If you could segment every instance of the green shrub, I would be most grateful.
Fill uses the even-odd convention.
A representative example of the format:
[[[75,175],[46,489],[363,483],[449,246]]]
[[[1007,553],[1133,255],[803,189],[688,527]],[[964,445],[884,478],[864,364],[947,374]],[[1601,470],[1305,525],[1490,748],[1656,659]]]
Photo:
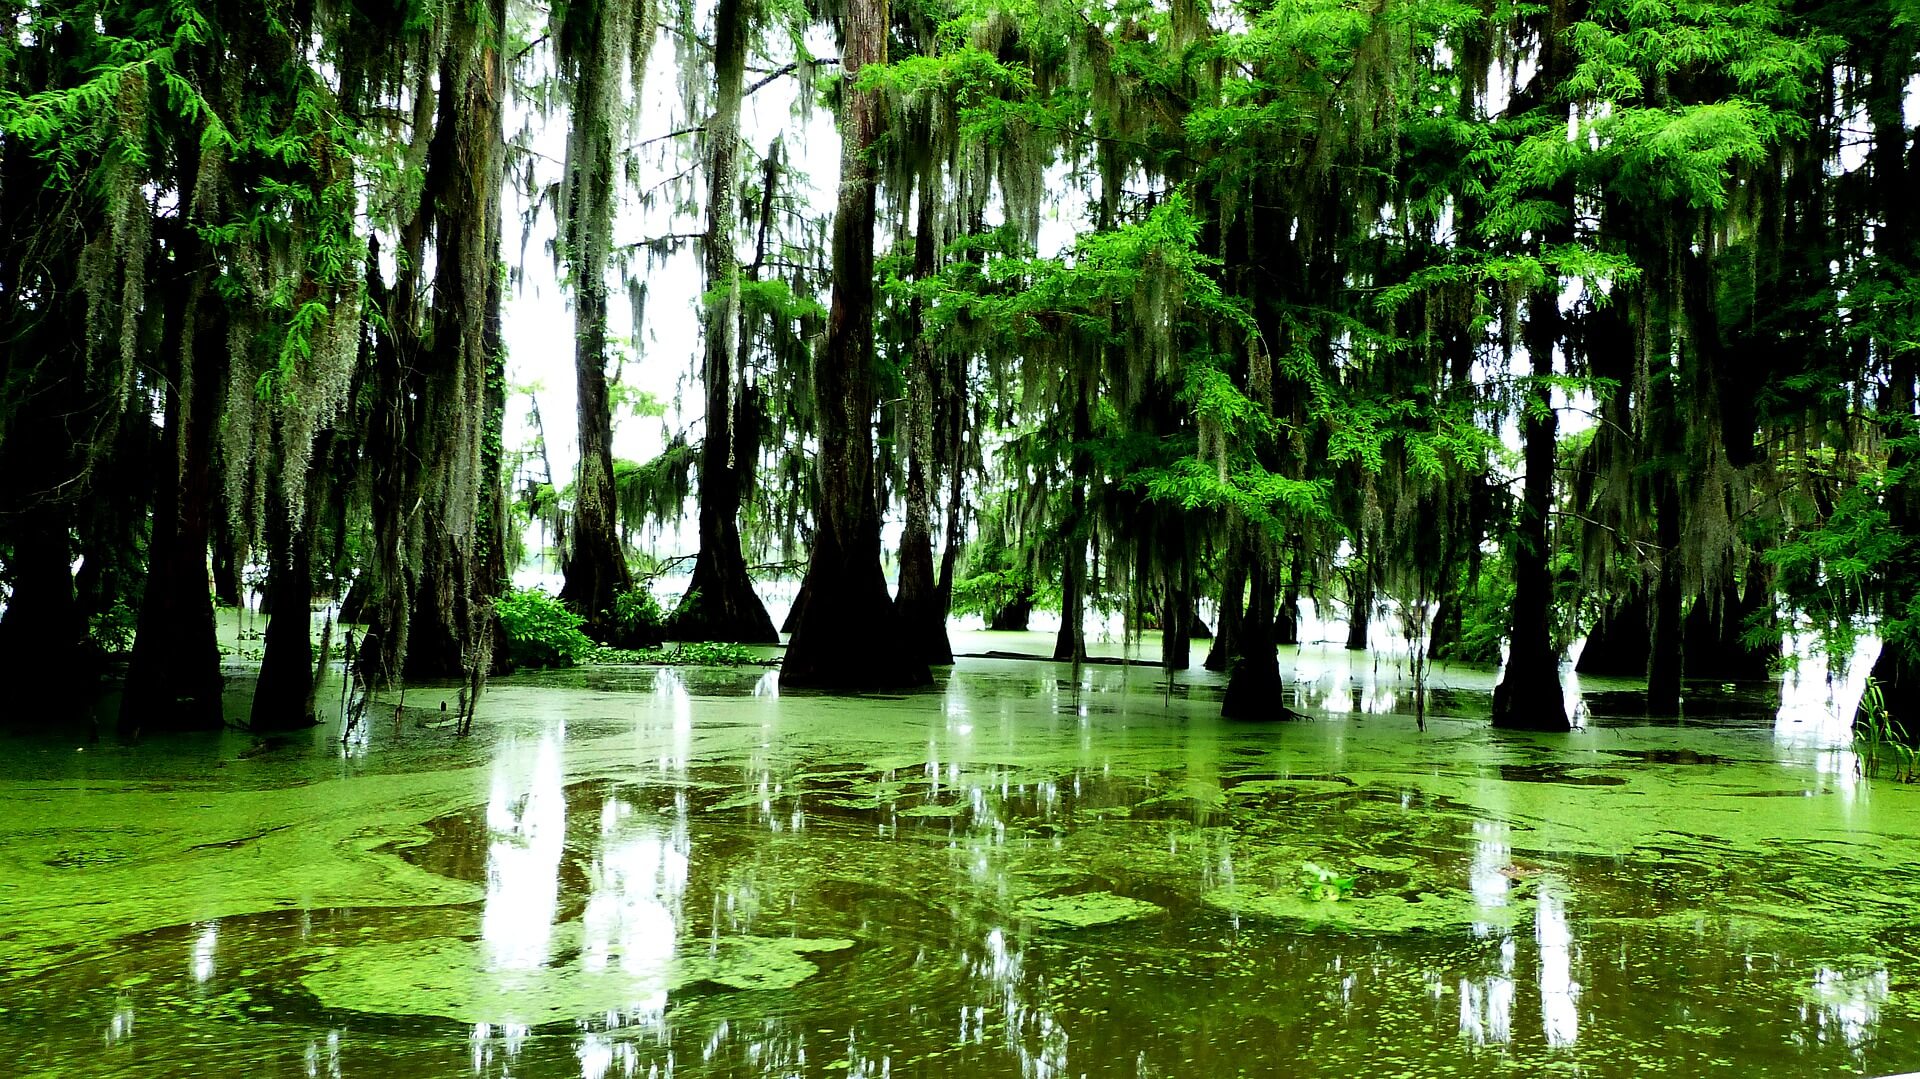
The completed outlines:
[[[581,629],[584,620],[559,601],[536,589],[517,589],[498,600],[495,605],[509,642],[509,659],[515,667],[566,667],[584,660],[593,649],[593,643]]]
[[[664,627],[666,619],[665,613],[650,589],[644,583],[617,596],[613,613],[615,624],[624,636],[637,636],[657,639]]]

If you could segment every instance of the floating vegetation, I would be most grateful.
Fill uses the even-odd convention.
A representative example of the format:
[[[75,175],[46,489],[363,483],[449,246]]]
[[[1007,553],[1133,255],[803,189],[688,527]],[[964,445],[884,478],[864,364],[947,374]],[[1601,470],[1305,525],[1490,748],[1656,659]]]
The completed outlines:
[[[1018,916],[1034,921],[1063,927],[1082,928],[1126,922],[1163,915],[1165,909],[1153,903],[1101,891],[1058,896],[1038,897],[1021,901],[1014,909]]]
[[[467,1023],[519,1023],[532,1026],[599,1016],[652,1006],[658,1011],[672,991],[703,983],[736,990],[790,990],[818,972],[818,966],[806,956],[852,948],[854,941],[837,938],[771,938],[746,936],[684,941],[646,941],[644,952],[619,948],[620,942],[602,942],[594,949],[579,924],[556,929],[551,947],[575,957],[569,962],[523,966],[502,965],[480,941],[459,938],[375,944],[327,953],[300,981],[325,1007],[372,1014],[432,1016]]]
[[[768,657],[764,650],[726,642],[686,642],[640,649],[625,649],[602,645],[593,647],[585,653],[582,661],[589,664],[676,666],[700,667],[779,666],[778,657]]]

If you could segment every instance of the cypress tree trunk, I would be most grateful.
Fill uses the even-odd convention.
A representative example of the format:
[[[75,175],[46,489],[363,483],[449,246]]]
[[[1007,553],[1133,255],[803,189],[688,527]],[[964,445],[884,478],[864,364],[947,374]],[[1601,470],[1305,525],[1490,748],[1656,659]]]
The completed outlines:
[[[505,396],[499,338],[500,193],[505,156],[500,109],[505,70],[494,29],[506,25],[504,0],[493,0],[454,17],[436,63],[421,63],[413,89],[415,138],[427,139],[425,185],[417,209],[401,230],[399,268],[393,289],[383,285],[378,247],[369,245],[367,304],[384,315],[361,360],[363,379],[359,393],[372,402],[363,455],[368,464],[373,546],[368,565],[350,591],[343,620],[363,612],[369,626],[359,650],[355,673],[368,687],[393,687],[405,675],[436,678],[465,677],[477,654],[492,656],[489,602],[504,586],[505,572],[475,572],[486,548],[499,546],[505,507],[499,489],[499,420]],[[433,238],[431,291],[424,275]]]
[[[1277,646],[1273,638],[1275,596],[1271,574],[1265,559],[1255,551],[1249,551],[1246,575],[1250,585],[1247,607],[1234,635],[1234,650],[1221,712],[1223,717],[1241,719],[1272,719],[1285,717],[1284,684],[1278,669]]]
[[[1303,550],[1297,542],[1290,553],[1287,583],[1276,615],[1274,633],[1276,645],[1298,645],[1300,641],[1300,617],[1299,600],[1302,588],[1302,574]]]
[[[1521,426],[1524,445],[1525,483],[1514,530],[1515,597],[1510,629],[1510,649],[1507,664],[1494,693],[1492,725],[1499,728],[1544,731],[1570,731],[1558,669],[1559,659],[1551,643],[1552,584],[1549,567],[1550,544],[1549,515],[1553,490],[1557,427],[1548,389],[1538,382],[1528,390],[1529,405]],[[1559,339],[1562,321],[1556,290],[1540,290],[1530,299],[1526,339],[1532,374],[1539,379],[1553,374],[1553,350]]]
[[[464,21],[456,25],[441,60],[437,123],[429,154],[428,200],[436,243],[430,324],[431,344],[417,361],[419,422],[410,430],[425,496],[417,503],[417,547],[402,668],[409,678],[456,679],[469,676],[478,648],[490,659],[492,626],[483,614],[504,584],[503,575],[489,577],[479,570],[499,526],[498,426],[503,388],[498,329],[500,295],[498,267],[501,226],[500,191],[505,165],[501,110],[504,62],[485,27]],[[494,0],[489,20],[504,19],[504,3]]]
[[[388,292],[380,276],[378,242],[370,243],[367,287],[369,308],[386,313],[385,332],[376,332],[364,348],[365,393],[373,400],[364,453],[369,471],[369,510],[373,539],[367,565],[353,587],[362,596],[357,605],[351,593],[342,616],[367,623],[355,663],[355,677],[368,687],[385,688],[399,683],[408,645],[413,571],[409,560],[411,507],[417,502],[417,470],[406,466],[412,455],[408,432],[418,427],[415,411],[416,391],[407,367],[400,362],[397,336],[407,332],[412,320],[413,268],[424,253],[424,207],[403,243],[414,259],[401,265],[394,290]]]
[[[1450,591],[1442,594],[1438,602],[1430,631],[1426,653],[1429,659],[1438,660],[1450,657],[1459,644],[1463,629],[1463,618],[1460,598],[1456,592]]]
[[[1903,722],[1911,740],[1920,740],[1920,636],[1910,621],[1898,620],[1904,605],[1912,602],[1915,575],[1912,566],[1890,567],[1880,603],[1882,613],[1894,613],[1894,618],[1882,620],[1903,633],[1882,629],[1884,643],[1870,674],[1879,685],[1888,714]],[[1915,415],[1917,402],[1915,390],[1920,358],[1908,350],[1892,362],[1887,411],[1905,420]],[[1901,536],[1920,536],[1920,493],[1912,482],[1893,488],[1886,501],[1890,526]],[[1897,444],[1890,454],[1889,467],[1896,469],[1913,468],[1907,449]]]
[[[1606,613],[1590,633],[1575,668],[1578,673],[1605,676],[1639,678],[1648,675],[1651,656],[1650,628],[1653,620],[1652,606],[1645,596],[1635,594]]]
[[[1177,519],[1162,524],[1162,542],[1159,554],[1162,567],[1162,597],[1161,622],[1162,644],[1161,665],[1168,671],[1187,670],[1191,665],[1191,626],[1194,616],[1192,605],[1187,554],[1187,542],[1184,527]]]
[[[237,608],[241,605],[243,557],[228,513],[218,513],[213,528],[213,581],[216,606],[227,608]]]
[[[584,6],[569,17],[561,35],[572,43],[574,62],[566,65],[573,80],[573,109],[564,184],[566,213],[563,229],[564,255],[574,287],[576,408],[579,457],[574,487],[571,540],[560,598],[587,619],[588,630],[603,640],[618,637],[613,615],[616,597],[633,586],[619,538],[613,479],[611,414],[606,373],[609,289],[606,281],[614,212],[615,126],[608,119],[619,111],[626,51],[623,37],[632,31],[622,21]]]
[[[945,454],[947,488],[943,542],[937,586],[937,603],[941,627],[945,627],[951,616],[953,593],[959,560],[965,541],[963,514],[965,503],[964,480],[969,468],[967,454],[967,430],[969,425],[968,356],[961,349],[947,349],[937,400],[940,422],[935,426]],[[969,222],[968,235],[979,232],[978,219]]]
[[[733,368],[744,352],[741,329],[739,273],[733,226],[737,213],[739,123],[748,32],[744,0],[719,0],[715,16],[716,103],[706,131],[708,195],[707,222],[703,245],[708,302],[704,310],[703,380],[705,392],[705,432],[699,458],[699,548],[687,593],[674,616],[675,634],[683,639],[767,643],[779,638],[748,574],[737,522],[746,480],[759,448],[754,423],[758,404],[747,397],[745,382]]]
[[[292,536],[284,526],[276,526],[269,540],[273,547],[269,588],[279,598],[264,635],[264,655],[250,711],[250,728],[261,731],[292,730],[313,725],[317,720],[307,710],[315,677],[311,633],[312,623],[310,599],[312,594],[311,531]],[[323,470],[325,462],[315,461],[315,475]]]
[[[1061,662],[1082,662],[1086,657],[1084,630],[1084,589],[1086,555],[1082,540],[1081,544],[1070,543],[1063,553],[1063,567],[1061,601],[1062,606],[1061,621],[1052,658]]]
[[[870,151],[881,130],[881,103],[876,91],[855,89],[860,70],[868,63],[885,62],[887,0],[849,0],[842,13],[842,174],[832,242],[833,291],[826,338],[814,364],[813,391],[820,436],[815,479],[816,526],[807,582],[780,677],[782,686],[845,689],[922,686],[932,683],[928,667],[905,632],[888,591],[882,568],[872,423],[874,410],[873,354],[875,185]]]
[[[1083,448],[1091,433],[1091,419],[1086,392],[1077,395],[1073,416],[1073,448],[1071,456],[1071,485],[1069,519],[1064,524],[1065,541],[1062,553],[1062,615],[1053,656],[1055,661],[1079,663],[1085,659],[1084,620],[1087,543],[1084,529],[1087,512],[1086,493],[1092,470],[1090,456]]]
[[[605,364],[607,337],[607,291],[604,283],[582,281],[578,283],[575,375],[578,388],[579,463],[576,476],[570,534],[572,542],[559,598],[584,616],[591,631],[604,639],[614,636],[612,613],[616,597],[633,586],[619,542],[612,480],[611,419]]]
[[[1758,681],[1770,678],[1769,663],[1771,656],[1767,649],[1749,647],[1743,640],[1747,619],[1757,611],[1746,602],[1734,580],[1727,579],[1716,595],[1698,596],[1684,623],[1683,633],[1686,677],[1719,681]]]
[[[79,676],[78,660],[87,627],[76,601],[72,564],[68,506],[57,503],[45,503],[30,510],[23,509],[7,530],[11,542],[11,558],[4,568],[10,589],[4,614],[0,614],[0,674],[11,687],[29,687],[52,684],[61,693],[70,693]]]
[[[1647,681],[1647,711],[1656,715],[1677,715],[1680,711],[1684,667],[1683,596],[1681,553],[1680,495],[1672,475],[1662,475],[1656,482],[1656,539],[1661,552],[1661,563],[1655,591]]]
[[[1247,570],[1241,542],[1237,539],[1230,545],[1226,556],[1219,602],[1218,628],[1204,663],[1206,669],[1214,671],[1226,671],[1237,644],[1238,629],[1244,617]]]
[[[932,557],[934,390],[937,357],[934,343],[922,333],[922,303],[917,298],[909,302],[908,319],[911,355],[906,404],[907,461],[906,512],[900,551],[899,611],[908,635],[929,665],[951,665],[953,657],[946,626],[947,609],[940,599]],[[931,277],[935,271],[934,192],[930,176],[923,179],[919,200],[913,272],[917,280]]]
[[[426,144],[412,153],[425,153],[429,166],[423,197],[401,230],[394,286],[389,290],[382,277],[378,236],[369,237],[366,289],[368,307],[384,316],[363,343],[361,392],[370,402],[363,456],[367,464],[372,545],[364,575],[369,584],[363,608],[367,627],[355,661],[355,677],[368,688],[387,688],[400,683],[408,650],[416,569],[413,557],[419,508],[427,496],[419,462],[427,425],[421,402],[427,392],[415,356],[421,352],[419,299],[424,294],[427,244],[435,184],[447,175],[430,167],[446,155],[432,153],[437,133],[434,63],[417,64],[412,95],[412,139]]]
[[[209,577],[209,545],[213,435],[220,388],[225,382],[227,333],[210,288],[214,272],[194,229],[187,227],[177,233],[175,305],[161,344],[169,385],[163,440],[165,449],[156,484],[147,581],[121,707],[122,725],[136,731],[216,729],[223,725],[222,686]],[[197,176],[198,160],[182,174]],[[183,180],[183,191],[196,186]]]
[[[325,672],[316,669],[312,641],[312,598],[314,594],[314,545],[320,540],[322,518],[335,512],[337,494],[343,485],[336,482],[334,471],[343,455],[343,439],[330,431],[318,434],[305,480],[304,508],[301,521],[289,524],[290,510],[282,498],[269,522],[267,539],[271,555],[268,590],[279,599],[264,636],[262,664],[250,710],[249,727],[257,731],[293,730],[314,725],[320,721],[314,710],[315,688]]]
[[[1161,616],[1162,626],[1162,666],[1169,670],[1185,670],[1192,665],[1191,631],[1192,613],[1189,595],[1184,588],[1169,585],[1164,592]]]
[[[964,445],[959,401],[950,401],[949,418],[952,428],[948,442],[948,491],[943,546],[937,583],[937,602],[943,628],[950,616],[958,561],[964,538],[962,515],[964,502],[963,479],[966,471],[962,464]],[[947,382],[948,393],[953,394],[961,381],[958,377],[950,377]],[[962,361],[950,360],[948,371],[952,376]],[[1027,611],[1031,612],[1031,600],[1029,596]]]
[[[780,628],[780,633],[791,634],[797,624],[799,612],[806,602],[809,596],[809,575],[803,577]]]
[[[1351,651],[1365,651],[1369,645],[1369,634],[1374,595],[1370,563],[1363,559],[1355,566],[1350,582],[1350,604],[1348,633],[1345,648]]]
[[[10,686],[17,702],[24,688],[28,700],[69,698],[80,681],[82,649],[88,631],[87,613],[75,586],[96,583],[104,569],[98,556],[106,554],[99,543],[83,546],[88,556],[83,571],[97,580],[76,582],[73,566],[76,508],[54,485],[83,473],[85,446],[76,444],[67,425],[89,409],[86,388],[79,382],[84,368],[83,356],[71,354],[83,338],[84,321],[49,317],[39,327],[23,331],[8,360],[0,360],[0,548],[8,557],[0,563],[0,578],[9,586],[4,612],[0,613],[0,677]],[[36,708],[17,708],[15,719],[45,725],[47,715]],[[9,414],[9,391],[20,389],[28,399]],[[113,554],[128,559],[136,555],[130,543]],[[128,463],[115,459],[96,470]]]
[[[427,514],[427,541],[422,547],[419,563],[414,567],[406,650],[402,664],[405,678],[420,680],[455,678],[461,674],[464,627],[459,614],[465,582],[457,554],[443,537],[440,514]]]
[[[995,609],[987,621],[987,629],[995,631],[1022,632],[1029,630],[1034,601],[1030,591],[1024,591],[1009,602]]]
[[[1515,563],[1515,599],[1509,626],[1509,655],[1494,695],[1492,723],[1497,728],[1561,732],[1570,730],[1551,633],[1552,588],[1550,511],[1553,504],[1558,425],[1549,387],[1537,381],[1528,386],[1520,425],[1523,443],[1524,483],[1511,538]],[[1566,27],[1579,15],[1570,5],[1549,5],[1541,15],[1537,71],[1509,108],[1516,115],[1535,109],[1554,110],[1560,107],[1553,97],[1571,74],[1575,60]],[[1523,337],[1532,377],[1543,380],[1554,375],[1554,353],[1566,337],[1566,321],[1559,307],[1560,287],[1552,281],[1528,294]],[[1552,191],[1551,201],[1568,212],[1568,220],[1550,225],[1540,239],[1543,246],[1571,242],[1575,194],[1571,181],[1564,181]]]
[[[506,362],[502,318],[504,285],[500,273],[489,277],[482,345],[488,360],[486,403],[489,436],[483,442],[480,476],[483,482],[475,559],[473,605],[470,624],[479,636],[470,642],[469,660],[486,659],[484,674],[504,673],[508,654],[505,630],[494,604],[509,588],[512,569],[507,562],[510,511],[503,466],[504,446],[499,434],[503,429],[507,395]],[[495,0],[494,10],[504,26],[506,0]],[[493,203],[495,237],[500,237],[499,200]],[[503,73],[504,57],[495,52],[492,71]],[[469,682],[475,677],[473,669],[466,672]]]
[[[1913,198],[1913,176],[1920,168],[1906,116],[1910,98],[1908,88],[1916,66],[1909,32],[1885,34],[1869,63],[1871,98],[1867,106],[1875,134],[1869,164],[1885,227],[1874,232],[1875,256],[1893,264],[1902,279],[1910,279],[1920,265],[1920,207]],[[1920,628],[1903,616],[1920,585],[1912,565],[1888,567],[1878,605],[1883,618],[1883,648],[1872,669],[1890,715],[1903,722],[1912,739],[1920,740]],[[1883,342],[1888,357],[1888,389],[1881,409],[1893,424],[1913,424],[1920,409],[1915,383],[1920,377],[1920,357],[1909,342]],[[1901,537],[1920,536],[1920,483],[1909,480],[1890,489],[1885,503],[1890,527]],[[1910,469],[1915,465],[1904,443],[1895,443],[1889,455],[1889,469]]]

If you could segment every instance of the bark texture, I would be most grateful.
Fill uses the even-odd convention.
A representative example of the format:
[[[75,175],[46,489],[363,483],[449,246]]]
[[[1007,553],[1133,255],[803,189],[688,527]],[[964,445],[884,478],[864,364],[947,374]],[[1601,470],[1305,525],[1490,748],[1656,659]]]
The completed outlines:
[[[883,128],[878,92],[854,88],[862,67],[885,60],[888,17],[886,0],[850,0],[842,12],[842,175],[832,238],[833,293],[826,338],[815,359],[813,390],[820,442],[815,477],[816,527],[806,583],[780,678],[782,686],[846,690],[917,687],[932,684],[929,669],[903,628],[882,572],[873,433],[875,397],[873,360],[875,179],[869,151]]]

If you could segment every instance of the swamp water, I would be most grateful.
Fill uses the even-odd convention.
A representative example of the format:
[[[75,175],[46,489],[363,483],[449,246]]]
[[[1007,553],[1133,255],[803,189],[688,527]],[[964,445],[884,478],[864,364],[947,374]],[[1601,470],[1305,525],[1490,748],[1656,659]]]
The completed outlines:
[[[469,740],[432,728],[438,697],[415,688],[409,714],[342,747],[336,725],[288,740],[174,739],[131,746],[11,740],[0,764],[0,1075],[465,1076],[1012,1076],[1875,1075],[1920,1068],[1920,789],[1860,781],[1835,725],[1775,718],[1773,699],[1702,689],[1701,720],[1681,727],[1610,718],[1590,683],[1588,730],[1563,737],[1510,736],[1445,714],[1485,715],[1487,676],[1441,674],[1435,717],[1419,732],[1392,683],[1303,656],[1292,690],[1313,721],[1250,725],[1217,719],[1219,680],[1193,671],[1167,690],[1158,670],[963,659],[935,693],[854,699],[778,693],[768,671],[598,669],[496,680]]]

